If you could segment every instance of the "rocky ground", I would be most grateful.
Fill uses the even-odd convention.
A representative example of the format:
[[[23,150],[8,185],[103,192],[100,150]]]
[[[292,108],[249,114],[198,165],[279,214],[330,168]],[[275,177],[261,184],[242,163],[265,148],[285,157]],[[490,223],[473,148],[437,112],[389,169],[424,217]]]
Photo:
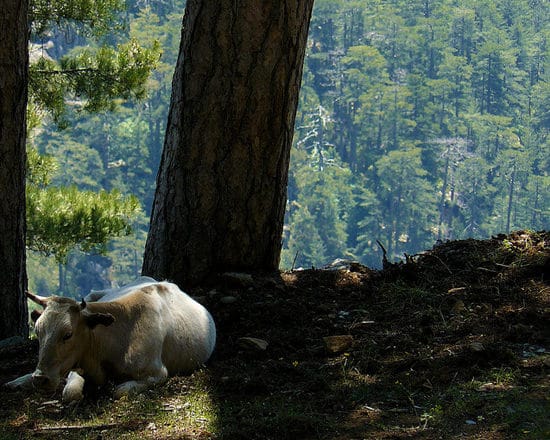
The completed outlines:
[[[111,401],[108,388],[90,393],[76,408],[61,405],[58,394],[48,396],[3,391],[0,403],[0,438],[140,439],[412,439],[550,439],[550,233],[521,232],[480,241],[468,240],[443,243],[400,264],[386,264],[382,271],[374,271],[355,263],[342,262],[329,268],[269,274],[225,275],[211,285],[190,292],[206,304],[217,321],[219,336],[217,349],[208,366],[190,377],[174,377],[165,385],[129,400]],[[33,341],[0,351],[0,384],[34,369],[38,345]]]

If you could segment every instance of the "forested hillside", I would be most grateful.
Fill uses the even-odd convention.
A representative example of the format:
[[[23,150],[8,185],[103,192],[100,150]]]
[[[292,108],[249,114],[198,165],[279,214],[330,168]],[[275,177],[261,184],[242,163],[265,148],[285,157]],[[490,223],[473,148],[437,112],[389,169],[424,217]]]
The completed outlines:
[[[430,248],[437,239],[481,237],[518,228],[550,229],[550,140],[550,71],[549,67],[550,5],[542,0],[434,1],[371,1],[317,0],[312,20],[297,122],[289,185],[282,267],[322,265],[338,257],[352,258],[374,267],[381,263],[378,239],[386,248],[391,259]],[[146,45],[158,39],[164,53],[151,79],[147,98],[137,103],[122,103],[118,112],[89,115],[76,110],[65,115],[64,130],[49,120],[31,139],[41,152],[55,156],[61,165],[52,183],[59,185],[74,183],[85,190],[114,189],[139,197],[143,213],[134,226],[136,235],[114,241],[107,257],[93,257],[74,251],[62,276],[74,292],[85,291],[113,279],[124,282],[138,274],[166,121],[172,74],[177,55],[184,1],[169,2],[131,2],[120,33],[106,37],[114,42],[129,36]],[[55,58],[90,43],[70,27],[35,43],[48,45],[40,51]],[[43,271],[44,266],[54,263],[33,255],[29,260],[30,287],[52,292],[58,285],[56,271]]]
[[[550,220],[549,131],[550,125],[549,4],[542,1],[503,0],[491,1],[348,1],[318,0],[310,28],[310,43],[304,78],[289,192],[288,234],[285,239],[284,265],[315,266],[346,254],[374,267],[381,261],[376,240],[380,240],[393,258],[427,249],[438,239],[481,237],[518,228],[548,229]]]

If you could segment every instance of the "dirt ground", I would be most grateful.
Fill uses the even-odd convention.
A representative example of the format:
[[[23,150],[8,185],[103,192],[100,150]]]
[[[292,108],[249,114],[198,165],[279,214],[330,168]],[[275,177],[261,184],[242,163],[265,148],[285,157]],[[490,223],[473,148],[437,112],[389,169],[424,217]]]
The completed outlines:
[[[192,376],[171,378],[167,384],[127,401],[112,401],[109,389],[91,390],[83,403],[68,408],[59,402],[59,396],[0,391],[0,439],[52,438],[121,439],[339,439],[550,439],[550,232],[520,232],[480,241],[474,239],[442,243],[404,263],[388,264],[379,272],[348,261],[330,268],[245,276],[224,275],[212,285],[190,291],[209,307],[216,321],[219,335],[216,352],[206,367]],[[33,370],[38,348],[34,340],[25,344],[0,351],[0,384]]]

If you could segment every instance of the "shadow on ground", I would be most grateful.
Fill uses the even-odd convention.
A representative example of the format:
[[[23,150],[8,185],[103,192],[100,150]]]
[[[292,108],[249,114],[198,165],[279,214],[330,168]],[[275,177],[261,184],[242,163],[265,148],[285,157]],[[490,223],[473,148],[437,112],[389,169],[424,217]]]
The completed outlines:
[[[108,390],[101,390],[76,407],[66,408],[57,401],[58,397],[1,392],[0,411],[0,438],[71,438],[238,439],[432,439],[436,438],[531,439],[549,438],[550,300],[550,233],[519,232],[482,241],[468,240],[443,243],[403,264],[388,265],[383,271],[374,271],[354,263],[328,269],[272,274],[257,274],[252,277],[222,277],[217,284],[190,292],[208,305],[218,325],[218,348],[208,366],[190,377],[174,377],[166,385],[127,401],[112,402]],[[31,343],[0,352],[0,383],[34,369],[37,347]]]

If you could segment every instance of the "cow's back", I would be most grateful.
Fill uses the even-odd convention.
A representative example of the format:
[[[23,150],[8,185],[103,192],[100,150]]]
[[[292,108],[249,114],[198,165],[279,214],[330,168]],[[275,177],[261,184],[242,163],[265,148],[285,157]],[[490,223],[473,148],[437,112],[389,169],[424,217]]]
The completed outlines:
[[[174,284],[166,282],[154,282],[141,286],[103,305],[112,304],[115,312],[118,306],[125,311],[125,318],[133,322],[127,323],[115,323],[104,331],[122,331],[125,337],[130,337],[129,347],[135,344],[147,344],[162,348],[162,361],[170,374],[190,372],[208,360],[214,349],[216,338],[216,331],[214,322],[209,312],[204,307],[182,291]],[[134,325],[136,321],[140,321],[138,325]]]
[[[124,286],[100,290],[93,290],[83,299],[87,302],[107,302],[116,300],[128,294],[147,286],[159,283],[155,279],[146,276],[142,276]]]

